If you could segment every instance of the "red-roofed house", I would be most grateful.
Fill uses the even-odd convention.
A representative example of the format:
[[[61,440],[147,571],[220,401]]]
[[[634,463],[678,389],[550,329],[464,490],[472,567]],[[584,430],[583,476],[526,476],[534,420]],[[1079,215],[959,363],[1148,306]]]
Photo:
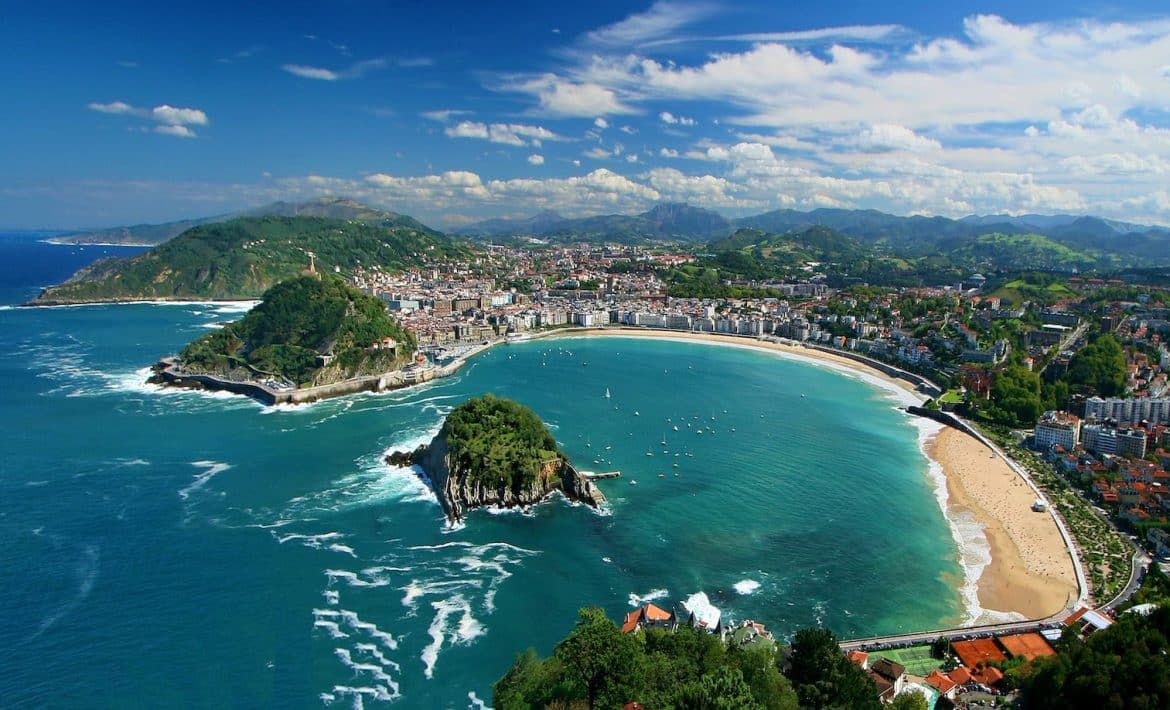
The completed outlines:
[[[924,682],[937,690],[939,694],[953,700],[957,694],[958,684],[946,675],[936,669],[924,678]]]
[[[653,604],[649,603],[625,615],[621,629],[623,633],[634,633],[647,626],[662,628],[672,630],[678,628],[675,613],[666,611]]]

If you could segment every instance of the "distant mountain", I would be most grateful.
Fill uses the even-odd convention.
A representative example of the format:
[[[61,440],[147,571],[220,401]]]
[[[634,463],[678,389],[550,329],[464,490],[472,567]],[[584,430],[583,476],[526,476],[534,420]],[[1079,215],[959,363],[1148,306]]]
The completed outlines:
[[[300,274],[313,263],[317,270],[350,275],[360,264],[392,270],[423,263],[424,256],[437,258],[463,252],[449,240],[428,230],[384,226],[358,221],[311,217],[249,217],[195,227],[147,252],[127,259],[104,259],[84,268],[63,284],[46,289],[33,302],[43,304],[164,299],[256,299],[277,282]]]
[[[304,202],[278,202],[229,214],[158,224],[143,224],[53,237],[54,243],[81,244],[101,243],[154,246],[170,240],[196,226],[222,222],[241,217],[279,216],[286,217],[308,216],[376,223],[388,227],[400,227],[422,231],[435,235],[439,233],[410,217],[393,212],[374,208],[351,199],[336,197],[322,197]]]
[[[632,243],[663,240],[680,241],[705,241],[726,236],[734,230],[734,223],[716,212],[679,203],[662,203],[642,214],[634,215],[604,215],[582,218],[564,218],[554,212],[545,212],[528,219],[518,220],[489,220],[472,224],[456,230],[458,234],[480,237],[534,236],[556,241],[568,242],[577,241]]]
[[[532,217],[523,219],[501,218],[496,218],[469,224],[455,231],[460,234],[468,236],[525,235],[538,235],[553,229],[567,221],[565,217],[554,211],[543,211]]]

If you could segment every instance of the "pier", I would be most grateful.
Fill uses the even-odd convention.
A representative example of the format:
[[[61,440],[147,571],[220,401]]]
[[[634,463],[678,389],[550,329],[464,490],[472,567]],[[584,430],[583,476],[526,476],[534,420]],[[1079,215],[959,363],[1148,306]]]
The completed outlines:
[[[581,471],[580,475],[588,480],[597,480],[618,478],[622,475],[620,471],[602,472],[597,472]]]

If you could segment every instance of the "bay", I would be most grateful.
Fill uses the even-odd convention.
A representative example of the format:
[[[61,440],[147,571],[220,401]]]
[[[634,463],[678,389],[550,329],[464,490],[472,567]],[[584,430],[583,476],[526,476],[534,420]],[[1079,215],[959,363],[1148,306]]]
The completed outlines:
[[[759,619],[780,636],[821,624],[844,638],[941,626],[963,617],[958,556],[921,453],[915,422],[897,410],[896,396],[857,377],[754,350],[629,338],[566,338],[500,346],[475,358],[458,376],[409,391],[344,398],[296,408],[271,408],[234,396],[158,390],[143,383],[146,365],[243,311],[239,304],[141,305],[0,310],[0,387],[0,536],[0,589],[9,605],[0,622],[0,692],[5,704],[67,707],[246,706],[316,707],[392,701],[402,707],[468,707],[490,699],[490,686],[529,645],[544,654],[572,628],[578,607],[598,604],[615,620],[644,598],[667,607],[701,591],[728,617]],[[611,503],[603,514],[556,499],[525,513],[476,512],[454,530],[416,473],[383,465],[383,454],[429,440],[453,406],[484,391],[517,399],[544,417],[574,463],[586,470],[622,470],[623,478],[600,483]],[[14,269],[0,287],[20,301],[39,285]],[[34,256],[65,270],[65,249],[41,244]]]

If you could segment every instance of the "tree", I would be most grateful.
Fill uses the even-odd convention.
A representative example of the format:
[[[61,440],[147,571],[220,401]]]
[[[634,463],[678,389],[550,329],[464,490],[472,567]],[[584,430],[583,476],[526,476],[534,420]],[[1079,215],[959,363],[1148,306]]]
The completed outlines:
[[[677,706],[689,710],[763,710],[763,706],[757,702],[739,670],[724,666],[683,687],[679,695]]]
[[[592,607],[579,610],[579,620],[573,632],[556,646],[554,655],[564,666],[568,678],[579,685],[589,708],[620,706],[635,698],[639,688],[637,668],[640,658],[639,649],[633,637],[622,633],[600,608]]]
[[[795,689],[802,707],[815,709],[850,708],[878,710],[881,706],[877,696],[876,686],[864,671],[850,661],[841,653],[837,639],[830,631],[823,629],[804,629],[797,633],[792,645],[791,669],[788,675]]]
[[[928,705],[926,697],[921,692],[909,691],[898,694],[888,706],[889,710],[928,710]]]
[[[1071,360],[1066,378],[1070,385],[1090,388],[1102,396],[1123,395],[1126,378],[1126,362],[1124,353],[1118,341],[1110,335],[1102,335],[1093,342],[1080,350]]]

